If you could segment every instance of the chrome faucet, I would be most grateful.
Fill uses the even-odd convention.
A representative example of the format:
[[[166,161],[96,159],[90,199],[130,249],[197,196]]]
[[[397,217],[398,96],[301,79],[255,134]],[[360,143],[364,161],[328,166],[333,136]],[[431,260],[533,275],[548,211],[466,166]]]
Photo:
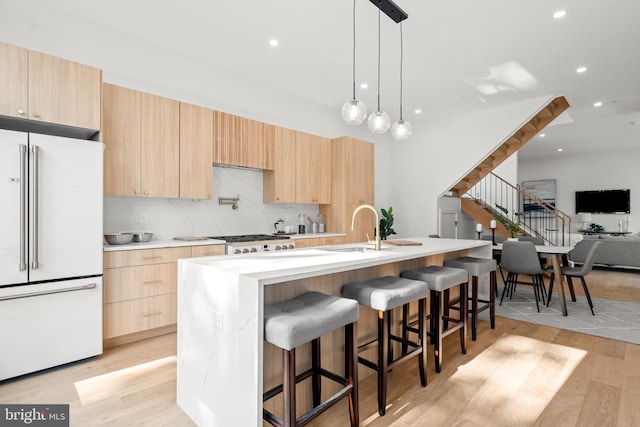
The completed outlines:
[[[374,206],[368,204],[364,204],[357,207],[354,211],[352,217],[351,231],[353,231],[355,222],[356,214],[362,209],[369,209],[373,211],[375,215],[375,240],[370,240],[367,232],[368,244],[375,244],[375,250],[380,250],[381,248],[380,225],[379,216],[377,211]]]

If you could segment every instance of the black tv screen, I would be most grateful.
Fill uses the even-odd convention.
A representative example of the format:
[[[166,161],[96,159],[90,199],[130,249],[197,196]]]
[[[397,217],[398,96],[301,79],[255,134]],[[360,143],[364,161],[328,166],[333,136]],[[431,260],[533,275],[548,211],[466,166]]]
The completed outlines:
[[[593,213],[597,214],[616,213],[630,213],[630,190],[610,190],[588,191],[575,191],[575,201],[576,213]]]

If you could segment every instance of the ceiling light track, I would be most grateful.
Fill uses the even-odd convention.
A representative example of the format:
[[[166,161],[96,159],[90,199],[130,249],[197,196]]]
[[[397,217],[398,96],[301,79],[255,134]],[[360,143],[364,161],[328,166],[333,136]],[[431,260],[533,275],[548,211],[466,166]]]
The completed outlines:
[[[408,18],[408,14],[399,7],[391,0],[370,0],[370,1],[396,23],[399,23],[404,20]]]

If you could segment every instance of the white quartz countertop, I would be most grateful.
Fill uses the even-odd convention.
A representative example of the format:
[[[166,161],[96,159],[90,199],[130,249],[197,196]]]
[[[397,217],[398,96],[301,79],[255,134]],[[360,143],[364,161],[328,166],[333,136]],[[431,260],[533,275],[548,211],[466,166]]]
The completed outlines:
[[[121,245],[112,245],[104,244],[104,252],[117,251],[148,249],[166,248],[175,247],[194,246],[207,245],[224,244],[225,240],[210,239],[205,240],[191,241],[167,240],[154,240],[147,242],[132,243]]]
[[[198,258],[182,260],[182,262],[196,263],[225,273],[255,278],[265,285],[352,270],[450,252],[468,249],[485,248],[489,257],[491,253],[491,241],[485,241],[417,237],[402,239],[423,243],[419,246],[395,246],[383,244],[381,251],[372,250],[372,245],[362,243],[326,246],[317,248],[282,252],[267,252],[229,256],[222,258]],[[355,248],[365,249],[357,252]]]

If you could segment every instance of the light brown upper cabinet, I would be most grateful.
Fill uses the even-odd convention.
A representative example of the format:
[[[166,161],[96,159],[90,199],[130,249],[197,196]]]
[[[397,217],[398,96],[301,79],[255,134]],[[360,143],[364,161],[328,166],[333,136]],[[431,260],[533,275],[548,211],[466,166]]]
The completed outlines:
[[[265,170],[263,173],[263,202],[273,202],[290,203],[295,202],[296,194],[296,131],[281,127],[275,127],[274,134],[274,166],[273,170]]]
[[[317,136],[280,127],[275,127],[274,156],[274,171],[264,171],[264,188],[263,201],[268,202],[318,204],[331,203],[331,140]]]
[[[326,204],[331,203],[331,139],[296,131],[296,202],[308,204]]]
[[[351,231],[351,223],[353,212],[360,204],[374,204],[374,144],[348,137],[342,137],[331,141],[332,172],[331,176],[332,186],[332,200],[330,205],[320,205],[320,213],[324,214],[328,232],[347,232],[346,243],[366,241],[368,234],[373,240],[375,221],[373,213],[369,210],[363,210],[359,212],[355,224],[354,231]]]
[[[100,131],[101,86],[102,74],[99,69],[4,43],[0,41],[0,90],[3,95],[0,100],[0,115],[15,117]]]
[[[103,87],[103,141],[106,145],[105,154],[105,195],[178,198],[179,194],[180,143],[179,138],[179,102],[177,101],[105,83]]]
[[[207,108],[184,103],[180,103],[180,198],[207,199],[212,199],[213,149],[213,111]]]
[[[260,169],[273,169],[273,158],[275,126],[254,120],[214,110],[214,127],[213,162],[217,164],[228,165]]]

